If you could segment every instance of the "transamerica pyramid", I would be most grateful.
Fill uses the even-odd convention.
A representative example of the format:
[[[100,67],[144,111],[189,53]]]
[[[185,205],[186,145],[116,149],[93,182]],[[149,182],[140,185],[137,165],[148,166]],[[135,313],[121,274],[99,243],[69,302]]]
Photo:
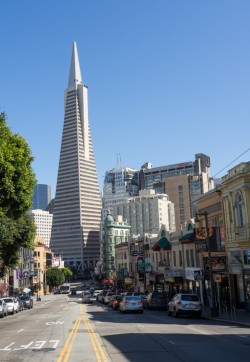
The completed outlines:
[[[75,266],[79,272],[93,271],[96,263],[99,259],[100,247],[101,200],[95,162],[88,117],[88,87],[83,84],[77,50],[76,42],[74,42],[73,47],[68,87],[65,92],[64,99],[64,104],[65,112],[58,173],[53,218],[50,246],[55,256],[61,256],[67,266]]]

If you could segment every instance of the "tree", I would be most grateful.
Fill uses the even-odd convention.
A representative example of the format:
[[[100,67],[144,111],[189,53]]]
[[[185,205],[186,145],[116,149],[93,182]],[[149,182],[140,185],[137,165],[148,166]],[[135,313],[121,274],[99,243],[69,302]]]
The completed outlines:
[[[53,288],[53,287],[57,287],[63,284],[65,280],[65,277],[63,272],[60,268],[54,267],[52,268],[48,268],[46,272],[46,281],[49,286]]]
[[[70,268],[66,267],[62,268],[61,269],[65,277],[66,282],[71,276],[72,278],[73,273]]]
[[[6,274],[8,269],[17,265],[19,258],[20,247],[29,248],[33,247],[33,242],[35,237],[36,229],[33,219],[28,212],[32,204],[32,198],[36,181],[31,165],[33,161],[30,149],[24,138],[17,134],[13,134],[7,126],[5,114],[1,113],[0,116],[0,204],[0,277]]]

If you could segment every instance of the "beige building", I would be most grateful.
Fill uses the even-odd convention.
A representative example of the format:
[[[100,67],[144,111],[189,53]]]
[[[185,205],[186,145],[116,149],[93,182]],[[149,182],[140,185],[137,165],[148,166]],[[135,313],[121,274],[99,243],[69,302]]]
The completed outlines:
[[[32,282],[32,288],[35,293],[39,296],[43,295],[47,293],[46,276],[46,272],[47,268],[52,266],[52,256],[51,249],[45,245],[45,241],[37,235],[35,240],[34,255],[34,276]]]
[[[145,233],[158,233],[162,225],[169,231],[175,231],[175,211],[173,202],[170,201],[168,195],[164,194],[156,194],[154,190],[149,189],[147,190],[141,190],[138,197],[129,198],[124,202],[113,206],[113,216],[122,215],[124,220],[126,220],[131,227],[131,235],[141,235]]]
[[[228,269],[232,304],[237,308],[244,308],[250,312],[250,162],[243,162],[228,171],[228,172],[222,179],[222,195],[224,211],[226,249],[228,261]]]
[[[175,176],[169,177],[165,179],[165,192],[168,196],[171,202],[173,202],[175,206],[175,218],[176,230],[181,230],[181,224],[187,220],[191,218],[191,210],[190,187],[190,177],[192,176],[186,175],[179,175]]]

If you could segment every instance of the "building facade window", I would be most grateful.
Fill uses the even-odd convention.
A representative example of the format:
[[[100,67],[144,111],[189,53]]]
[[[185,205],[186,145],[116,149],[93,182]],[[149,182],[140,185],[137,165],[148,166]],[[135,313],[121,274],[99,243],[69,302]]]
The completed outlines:
[[[182,266],[183,266],[182,256],[182,252],[183,251],[179,250],[179,265]]]
[[[173,251],[173,265],[176,266],[176,251]]]
[[[243,199],[241,193],[238,193],[236,199],[236,214],[237,226],[239,227],[243,227],[245,223],[244,224],[244,219],[245,213]]]

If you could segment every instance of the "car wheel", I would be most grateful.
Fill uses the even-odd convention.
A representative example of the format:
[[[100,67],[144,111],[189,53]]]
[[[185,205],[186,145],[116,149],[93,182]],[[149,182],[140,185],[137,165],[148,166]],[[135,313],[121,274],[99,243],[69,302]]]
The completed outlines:
[[[140,314],[143,314],[143,310],[142,311],[141,309]]]
[[[4,318],[4,312],[3,312],[0,317],[3,318]]]

